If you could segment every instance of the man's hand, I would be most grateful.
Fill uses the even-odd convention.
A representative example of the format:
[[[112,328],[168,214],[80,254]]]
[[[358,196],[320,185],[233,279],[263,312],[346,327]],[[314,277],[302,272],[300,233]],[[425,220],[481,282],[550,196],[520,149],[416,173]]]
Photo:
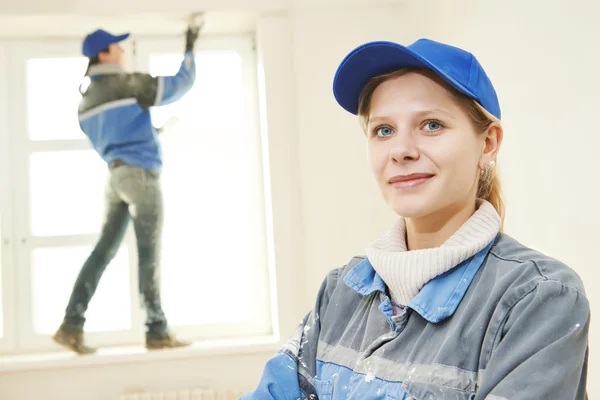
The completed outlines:
[[[193,51],[195,43],[204,24],[204,20],[202,18],[200,21],[190,22],[187,29],[186,34],[186,44],[185,51]]]

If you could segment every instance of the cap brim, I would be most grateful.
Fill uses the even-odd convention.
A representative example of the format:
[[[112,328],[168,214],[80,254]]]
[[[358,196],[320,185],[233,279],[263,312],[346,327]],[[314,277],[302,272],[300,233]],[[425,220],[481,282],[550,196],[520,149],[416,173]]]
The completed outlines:
[[[404,68],[423,68],[431,70],[459,91],[472,98],[478,100],[474,95],[461,84],[440,70],[434,65],[407,47],[391,42],[380,41],[367,43],[355,49],[344,58],[337,70],[334,78],[333,89],[335,98],[342,108],[355,115],[358,113],[358,103],[359,97],[365,85],[374,77]]]
[[[131,33],[125,33],[127,34],[118,35],[120,36],[115,36],[114,41],[113,43],[117,43],[125,40],[129,38],[130,34]]]

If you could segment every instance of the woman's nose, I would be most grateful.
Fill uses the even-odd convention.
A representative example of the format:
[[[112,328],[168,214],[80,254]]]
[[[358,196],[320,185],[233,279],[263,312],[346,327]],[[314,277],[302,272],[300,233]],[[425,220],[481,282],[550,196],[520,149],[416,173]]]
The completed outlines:
[[[419,157],[419,150],[417,142],[415,137],[410,133],[398,133],[393,139],[390,143],[390,158],[396,162],[400,163],[417,160]]]

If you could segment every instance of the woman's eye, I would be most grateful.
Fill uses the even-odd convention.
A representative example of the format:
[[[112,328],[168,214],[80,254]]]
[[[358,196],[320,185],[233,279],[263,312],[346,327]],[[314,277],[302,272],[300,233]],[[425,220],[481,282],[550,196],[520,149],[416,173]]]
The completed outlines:
[[[439,121],[435,120],[429,120],[428,122],[427,120],[424,126],[424,127],[427,131],[434,132],[439,130],[443,128],[443,124]]]
[[[377,128],[376,127],[375,133],[380,137],[386,137],[390,136],[393,132],[392,128],[388,126],[382,126]]]

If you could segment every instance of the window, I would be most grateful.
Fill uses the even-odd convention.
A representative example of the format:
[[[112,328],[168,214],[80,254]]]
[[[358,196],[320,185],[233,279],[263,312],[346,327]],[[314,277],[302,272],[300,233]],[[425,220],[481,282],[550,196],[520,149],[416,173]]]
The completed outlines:
[[[153,110],[153,121],[159,127],[171,117],[176,116],[180,122],[163,140],[165,153],[164,188],[167,219],[165,223],[163,288],[165,295],[165,311],[174,325],[194,325],[206,323],[237,322],[243,314],[247,323],[258,313],[255,288],[251,283],[257,259],[253,236],[263,236],[253,214],[263,215],[256,205],[260,204],[260,192],[255,190],[257,179],[257,166],[248,155],[250,140],[245,122],[243,68],[239,53],[232,52],[200,53],[197,57],[197,80],[191,92],[180,102]],[[149,61],[150,72],[154,75],[175,74],[182,59],[181,55],[151,55]],[[208,304],[218,298],[220,306],[194,313],[189,312],[189,304]],[[194,234],[182,239],[178,233],[190,226],[194,226]],[[240,307],[240,299],[244,299],[244,313],[226,312]],[[223,296],[224,289],[236,296]],[[202,254],[200,262],[198,252]]]
[[[82,57],[67,57],[63,58],[34,58],[27,60],[27,116],[28,132],[30,140],[46,140],[81,139],[81,133],[76,116],[77,105],[81,97],[78,88],[87,66],[87,59]]]
[[[197,80],[193,89],[179,102],[152,110],[153,124],[158,127],[174,116],[179,120],[178,124],[161,134],[164,168],[161,178],[165,203],[165,223],[163,237],[161,279],[163,305],[170,325],[179,336],[190,339],[263,334],[272,332],[270,312],[261,147],[257,126],[256,87],[252,43],[247,37],[213,40],[202,39],[197,50]],[[61,42],[42,46],[31,41],[7,46],[7,66],[11,80],[9,94],[14,101],[9,112],[11,158],[5,163],[26,166],[12,171],[11,176],[19,182],[0,204],[1,215],[14,214],[14,221],[0,225],[4,229],[10,229],[11,243],[2,255],[2,277],[8,276],[19,290],[0,292],[3,311],[16,316],[11,324],[0,324],[0,330],[14,339],[12,345],[0,346],[0,351],[40,351],[56,347],[48,338],[60,324],[76,277],[97,240],[103,217],[103,192],[108,170],[78,126],[76,110],[80,97],[79,89],[88,61],[78,56],[79,43]],[[86,314],[86,330],[91,344],[107,346],[139,342],[143,332],[143,316],[137,291],[137,258],[134,233],[131,228],[117,255],[108,266]],[[180,41],[139,39],[136,43],[135,63],[155,75],[175,74],[182,59]],[[17,200],[12,207],[9,198]]]
[[[249,41],[239,40],[223,46],[222,42],[206,43],[196,52],[197,77],[193,89],[179,102],[152,110],[153,124],[160,127],[173,117],[180,122],[163,134],[164,168],[162,179],[165,204],[162,280],[165,312],[170,322],[182,332],[200,334],[203,326],[232,326],[217,335],[222,336],[241,328],[256,333],[270,328],[268,294],[266,240],[259,137],[256,120],[255,78],[252,66],[253,59]],[[179,42],[151,42],[139,41],[138,52],[147,63],[147,70],[153,75],[170,75],[176,73],[183,58]],[[197,311],[190,312],[190,304],[200,305],[213,303],[218,299],[219,307],[197,307]],[[180,232],[190,232],[192,228],[193,234],[182,236]],[[245,312],[236,312],[242,304]],[[236,293],[230,297],[223,293]]]
[[[93,150],[33,152],[29,159],[30,211],[31,233],[35,236],[55,236],[92,233],[97,233],[102,221],[103,203],[103,183],[106,179],[106,167]]]

